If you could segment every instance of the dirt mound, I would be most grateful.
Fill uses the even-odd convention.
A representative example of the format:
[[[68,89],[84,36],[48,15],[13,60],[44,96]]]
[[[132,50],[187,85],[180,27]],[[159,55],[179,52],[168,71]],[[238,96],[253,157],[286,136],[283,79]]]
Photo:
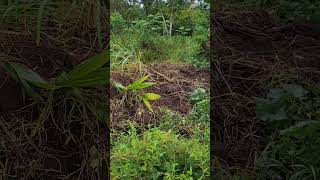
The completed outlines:
[[[191,105],[189,101],[189,95],[193,89],[199,86],[204,87],[209,87],[209,79],[210,75],[208,70],[200,70],[193,66],[189,65],[165,64],[153,64],[153,65],[145,67],[145,71],[151,75],[149,81],[157,83],[155,85],[145,90],[145,92],[152,92],[161,95],[160,99],[152,103],[152,106],[156,109],[159,107],[166,107],[183,115],[185,115],[191,111]],[[162,116],[156,111],[157,116],[153,119],[151,114],[141,102],[139,107],[130,107],[126,106],[121,109],[118,103],[122,97],[118,95],[117,91],[113,88],[111,88],[111,99],[112,103],[111,107],[112,111],[112,117],[115,122],[119,122],[130,119],[134,119],[141,123],[147,123],[158,120]],[[139,78],[139,71],[129,73],[111,72],[111,79],[112,79],[124,85],[127,85],[133,82]],[[142,111],[142,115],[139,117],[135,116],[140,113],[138,111]]]
[[[320,74],[319,70],[320,66],[320,32],[315,28],[316,26],[305,23],[301,24],[295,23],[286,26],[278,25],[268,13],[264,12],[251,12],[247,13],[217,13],[211,14],[212,18],[213,32],[212,42],[211,46],[213,50],[212,79],[211,87],[213,91],[212,102],[214,102],[213,119],[212,123],[219,148],[215,155],[226,161],[227,166],[239,166],[243,168],[252,168],[256,158],[264,147],[265,143],[262,137],[262,126],[258,123],[255,113],[255,102],[254,97],[260,97],[265,95],[270,88],[284,83],[301,81],[310,83],[314,85],[320,83]]]

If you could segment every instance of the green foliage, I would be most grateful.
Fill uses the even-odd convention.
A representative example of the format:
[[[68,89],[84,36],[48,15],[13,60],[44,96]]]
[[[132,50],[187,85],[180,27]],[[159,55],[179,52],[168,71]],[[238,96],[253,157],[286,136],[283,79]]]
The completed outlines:
[[[268,177],[291,179],[319,179],[320,175],[320,161],[319,154],[320,144],[319,139],[320,121],[310,121],[306,122],[302,122],[280,132],[280,136],[270,143],[266,149],[262,158],[258,165],[261,172],[260,176]]]
[[[185,1],[185,2],[173,0],[166,2],[162,1],[154,2],[155,9],[151,12],[143,16],[139,16],[133,19],[131,18],[123,18],[128,12],[128,8],[125,10],[119,10],[122,8],[119,7],[112,11],[111,21],[112,26],[116,26],[120,23],[121,24],[126,21],[127,21],[126,25],[136,30],[143,31],[151,31],[156,32],[163,35],[169,35],[171,21],[172,23],[172,34],[179,35],[186,35],[191,36],[200,26],[208,30],[209,26],[209,12],[207,8],[201,4],[193,7],[190,6],[190,2]],[[136,8],[138,4],[131,4],[131,5],[124,3],[125,4],[132,9]],[[140,11],[144,10],[140,8]],[[139,9],[135,10],[139,12]],[[175,7],[170,6],[174,5]]]
[[[204,42],[208,41],[209,33],[209,22],[208,17],[209,11],[202,6],[190,7],[187,2],[176,2],[172,1],[166,3],[161,1],[162,2],[155,2],[155,9],[151,10],[154,13],[149,13],[133,20],[126,20],[122,17],[126,14],[124,10],[120,11],[120,6],[112,12],[111,19],[112,28],[111,48],[112,52],[111,57],[111,69],[124,69],[127,64],[142,63],[163,62],[170,61],[175,63],[184,62],[195,65],[200,68],[209,68],[209,63],[205,55],[205,51],[201,45]],[[166,5],[174,3],[183,4],[172,14],[172,7]],[[170,20],[174,14],[173,27],[172,26],[173,36],[170,36]],[[129,7],[133,8],[137,6],[137,4],[125,4]]]
[[[209,24],[209,15],[208,11],[202,8],[195,8],[197,9],[189,8],[185,8],[187,9],[183,9],[180,11],[178,13],[175,20],[175,28],[174,26],[175,31],[179,34],[185,35],[189,35],[190,36],[195,34],[196,30],[200,29],[198,28],[203,28],[207,30],[208,32]]]
[[[156,83],[148,82],[143,82],[149,78],[149,75],[147,75],[126,86],[124,86],[120,83],[115,81],[113,81],[113,84],[118,90],[126,95],[128,93],[134,93],[138,98],[142,100],[148,109],[152,112],[153,112],[153,109],[149,101],[152,100],[156,100],[160,98],[160,95],[153,93],[147,93],[141,94],[141,92],[137,92],[137,91],[145,89],[155,84]]]
[[[152,15],[154,14],[149,14],[149,15],[142,19],[136,20],[131,22],[133,26],[131,27],[134,29],[136,29],[140,31],[155,32],[159,33],[160,34],[167,34],[167,28],[168,24],[167,20],[163,19],[163,17],[159,14]]]
[[[210,118],[210,98],[208,93],[205,89],[201,88],[196,88],[192,93],[190,97],[193,105],[192,111],[186,116],[182,116],[178,113],[171,110],[165,109],[161,109],[164,115],[160,125],[159,126],[160,129],[167,131],[171,129],[182,134],[199,139],[202,143],[210,143],[210,129],[209,131],[210,125],[209,126]]]
[[[163,36],[157,33],[153,32],[143,32],[136,30],[130,28],[125,30],[121,33],[113,33],[111,40],[111,69],[123,69],[127,65],[136,63],[140,61],[144,63],[161,62],[170,61],[175,63],[184,62],[195,65],[200,68],[209,68],[209,61],[205,56],[202,48],[200,43],[203,39],[208,38],[207,34],[194,37],[178,36]]]
[[[180,137],[179,135],[172,131],[163,131],[157,128],[153,128],[144,132],[142,136],[138,135],[134,128],[130,130],[128,135],[123,136],[113,143],[111,162],[112,162],[111,169],[111,178],[116,179],[130,179],[138,177],[142,179],[148,178],[149,179],[208,179],[209,175],[209,144],[203,144],[194,138],[188,139]]]
[[[209,115],[210,109],[210,97],[207,91],[203,88],[198,88],[194,90],[191,95],[191,100],[193,104],[193,108],[191,114],[190,112],[189,118],[197,122],[209,122],[210,118],[210,113]]]
[[[229,0],[229,1],[233,6],[237,7],[242,6],[240,7],[253,8],[268,9],[282,20],[284,21],[293,20],[310,20],[314,22],[320,22],[320,3],[319,1],[311,0],[240,0],[242,1],[236,0]]]
[[[194,103],[198,103],[209,98],[208,96],[209,96],[206,90],[207,89],[201,88],[196,88],[191,94],[191,101]]]
[[[143,17],[144,15],[144,14],[139,6],[140,5],[134,4],[129,4],[128,1],[122,0],[110,0],[111,9],[110,7],[111,13],[116,12],[120,13],[125,21],[132,21]]]
[[[303,87],[295,84],[290,84],[285,86],[282,89],[278,88],[271,89],[266,99],[256,98],[256,110],[257,118],[268,122],[274,126],[278,126],[282,128],[291,123],[287,121],[297,119],[294,117],[289,117],[289,110],[293,111],[297,104],[302,102],[307,92]]]
[[[319,111],[320,103],[320,94],[317,88],[307,90],[301,86],[294,84],[289,84],[280,89],[280,88],[272,89],[268,95],[268,99],[260,100],[257,101],[257,116],[266,121],[267,128],[269,132],[275,132],[274,137],[265,150],[258,164],[259,170],[258,174],[261,179],[272,177],[274,179],[319,179],[320,175],[320,159],[318,155],[320,147],[319,134],[320,136],[320,115]]]
[[[209,159],[210,130],[209,125],[210,103],[209,96],[207,90],[199,88],[190,96],[193,107],[192,111],[186,116],[182,116],[177,112],[166,109],[159,108],[163,114],[161,123],[157,124],[151,124],[152,128],[139,127],[139,134],[135,127],[128,131],[128,134],[113,138],[112,146],[111,169],[111,179],[209,179]],[[123,7],[118,2],[112,16],[114,22],[111,41],[111,66],[113,70],[117,70],[126,68],[137,63],[159,63],[163,62],[176,63],[188,63],[193,64],[199,67],[207,68],[209,63],[204,55],[201,43],[208,40],[208,11],[195,7],[194,9],[190,8],[190,2],[182,0],[158,1],[147,0],[134,3],[124,3]],[[124,102],[132,107],[143,101],[147,108],[151,111],[153,110],[149,101],[158,99],[160,96],[153,93],[145,93],[145,88],[150,87],[141,85],[147,80],[148,76],[145,76],[126,86],[114,81],[113,84],[122,93],[122,102]],[[146,14],[129,18],[126,13],[134,9]],[[173,29],[172,36],[169,32],[170,28],[171,19],[172,21]],[[146,5],[139,9],[135,9],[141,3]],[[124,10],[124,7],[133,9]],[[178,17],[183,14],[185,17]],[[122,28],[114,28],[116,26]]]
[[[116,33],[112,32],[112,37],[110,41],[111,47],[111,69],[123,69],[126,65],[130,63],[132,64],[138,61],[140,61],[140,55],[139,50],[141,38],[142,34],[139,32],[132,29],[126,29],[122,31],[124,32],[118,32]],[[130,39],[129,37],[130,34]]]
[[[123,19],[122,15],[118,12],[113,12],[111,15],[110,20],[111,18],[111,24],[113,33],[114,32],[119,32],[125,28],[126,28],[127,24],[125,20]]]
[[[260,0],[261,6],[264,7],[278,6],[278,7],[275,11],[278,16],[282,19],[288,20],[301,19],[313,20],[314,21],[320,22],[320,14],[319,10],[320,8],[320,3],[319,1],[309,0],[288,0],[272,1]]]

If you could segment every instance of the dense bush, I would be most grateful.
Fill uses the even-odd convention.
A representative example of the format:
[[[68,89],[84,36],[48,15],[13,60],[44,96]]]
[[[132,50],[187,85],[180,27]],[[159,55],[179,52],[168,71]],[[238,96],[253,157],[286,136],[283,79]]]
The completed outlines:
[[[111,14],[111,18],[110,18],[111,20],[112,32],[116,33],[119,32],[125,28],[126,28],[127,25],[126,22],[120,13],[116,12],[115,12]]]

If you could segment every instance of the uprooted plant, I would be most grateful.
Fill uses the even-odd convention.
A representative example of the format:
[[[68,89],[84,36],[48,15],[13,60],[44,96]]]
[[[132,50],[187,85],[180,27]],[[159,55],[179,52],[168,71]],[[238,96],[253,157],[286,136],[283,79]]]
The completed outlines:
[[[145,89],[154,85],[156,83],[150,82],[145,82],[149,77],[151,75],[147,75],[126,86],[124,86],[120,83],[115,81],[112,81],[112,84],[116,87],[118,91],[124,95],[123,97],[123,101],[124,100],[132,106],[134,106],[136,102],[140,102],[143,101],[149,111],[153,112],[154,111],[150,103],[150,101],[152,101],[156,100],[160,98],[160,95],[153,93],[142,93],[141,91]]]

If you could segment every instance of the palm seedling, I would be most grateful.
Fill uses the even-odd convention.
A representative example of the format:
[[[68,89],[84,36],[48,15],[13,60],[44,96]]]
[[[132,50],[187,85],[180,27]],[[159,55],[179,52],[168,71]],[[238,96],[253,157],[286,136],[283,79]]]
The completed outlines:
[[[161,96],[157,94],[153,93],[141,93],[140,91],[149,87],[153,86],[156,83],[150,82],[145,82],[149,77],[149,75],[147,75],[126,86],[124,86],[120,83],[115,81],[112,81],[113,85],[116,87],[119,92],[126,94],[132,94],[145,104],[149,111],[153,112],[153,109],[150,103],[150,101],[153,101],[159,99]]]

